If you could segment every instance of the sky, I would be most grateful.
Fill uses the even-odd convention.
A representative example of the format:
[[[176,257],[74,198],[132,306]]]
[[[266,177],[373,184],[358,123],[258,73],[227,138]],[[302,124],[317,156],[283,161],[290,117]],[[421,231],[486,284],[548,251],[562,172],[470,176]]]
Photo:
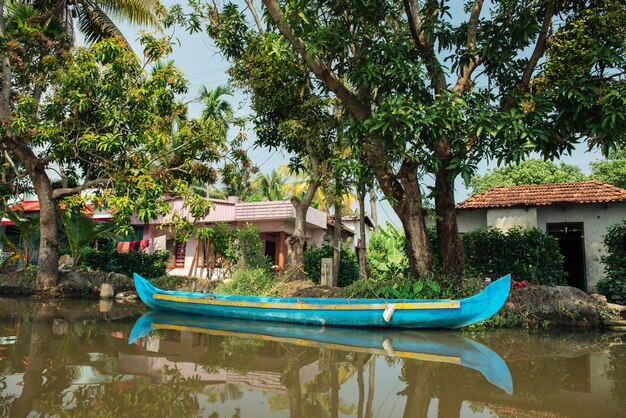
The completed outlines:
[[[183,99],[190,102],[189,107],[190,116],[200,116],[202,105],[193,101],[197,96],[199,88],[204,84],[212,88],[228,82],[228,62],[220,56],[219,52],[207,35],[203,33],[191,35],[181,28],[176,28],[172,31],[166,32],[178,41],[170,57],[185,74],[190,83],[189,92]],[[249,123],[245,130],[249,139],[247,145],[248,154],[254,164],[263,172],[268,172],[287,162],[289,158],[288,154],[279,150],[270,150],[266,148],[255,148],[252,143],[255,137],[253,126]],[[559,161],[579,166],[585,174],[590,172],[589,163],[601,158],[600,151],[587,152],[586,144],[580,144],[572,154],[563,156]],[[383,224],[388,221],[396,227],[400,227],[401,223],[389,204],[379,191],[377,198],[379,203],[378,208],[379,223]],[[235,92],[233,97],[228,98],[232,105],[237,117],[249,117],[252,112],[249,106],[249,99],[241,92]],[[119,25],[123,32],[137,53],[141,54],[142,48],[136,40],[139,28],[126,25]],[[470,194],[460,177],[455,183],[455,194],[457,203],[465,200]],[[483,161],[478,167],[478,174],[483,174],[489,169],[497,168],[496,162]],[[185,4],[185,2],[170,0],[161,0],[167,8],[177,3]],[[425,185],[431,185],[435,182],[427,177],[424,181]],[[235,1],[243,10],[246,4],[242,1]],[[234,136],[237,132],[229,132]]]

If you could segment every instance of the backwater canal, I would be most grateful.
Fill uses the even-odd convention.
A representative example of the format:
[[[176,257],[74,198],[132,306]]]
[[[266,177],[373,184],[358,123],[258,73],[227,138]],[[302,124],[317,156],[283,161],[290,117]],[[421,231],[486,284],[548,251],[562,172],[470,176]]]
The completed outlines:
[[[624,334],[554,330],[494,330],[470,332],[360,330],[295,326],[275,323],[247,322],[158,313],[147,314],[142,304],[69,300],[38,301],[0,298],[0,417],[196,417],[227,418],[300,417],[626,417],[626,338]]]

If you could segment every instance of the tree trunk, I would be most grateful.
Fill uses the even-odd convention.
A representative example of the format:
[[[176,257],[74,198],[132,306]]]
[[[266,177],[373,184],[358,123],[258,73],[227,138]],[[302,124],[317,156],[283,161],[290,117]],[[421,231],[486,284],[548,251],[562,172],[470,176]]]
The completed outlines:
[[[377,212],[377,205],[376,192],[374,187],[373,187],[369,189],[370,203],[370,218],[373,224],[374,229],[375,233],[379,231],[379,226]]]
[[[285,240],[288,250],[288,263],[290,272],[289,277],[293,279],[300,278],[304,275],[304,267],[303,250],[305,241],[306,223],[306,214],[309,206],[304,203],[293,197],[291,201],[295,209],[295,222],[293,234]]]
[[[330,411],[330,418],[338,418],[339,414],[339,392],[340,388],[339,381],[339,352],[336,350],[332,350],[330,353],[330,390],[331,394]]]
[[[27,417],[36,409],[39,399],[43,397],[43,389],[44,381],[43,376],[44,372],[49,365],[47,365],[49,346],[52,334],[52,319],[47,311],[46,307],[41,304],[36,304],[33,309],[29,348],[28,356],[28,360],[23,377],[23,388],[21,394],[13,403],[11,407],[10,416],[15,417]],[[24,328],[20,333],[24,334]]]
[[[457,216],[455,205],[454,190],[454,179],[451,171],[446,168],[449,162],[444,160],[436,174],[435,185],[436,194],[435,199],[436,225],[439,256],[442,273],[457,278],[462,276],[464,269],[464,250],[461,238],[458,233]]]
[[[285,354],[287,358],[287,364],[280,380],[286,388],[290,407],[290,418],[300,418],[302,415],[302,396],[298,360],[297,362],[298,354],[297,350],[292,350],[287,347]]]
[[[55,201],[53,197],[53,188],[44,166],[27,144],[19,139],[9,135],[6,139],[7,144],[11,150],[23,164],[28,174],[39,201],[40,209],[40,239],[36,285],[38,289],[56,285],[58,281],[59,235],[59,225]]]
[[[428,415],[428,410],[433,394],[433,373],[430,368],[409,361],[404,364],[406,375],[407,387],[400,393],[407,396],[407,400],[405,406],[403,414],[403,418],[416,417],[424,417]]]
[[[390,168],[377,170],[376,176],[383,192],[389,201],[394,203],[392,207],[400,219],[404,228],[406,239],[406,248],[409,261],[410,270],[415,279],[425,279],[430,276],[432,267],[432,254],[422,209],[422,197],[417,176],[417,170],[413,162],[405,161],[396,175]]]
[[[359,270],[361,279],[367,279],[367,267],[366,252],[367,244],[365,220],[365,189],[363,185],[359,185],[357,188],[357,195],[359,207],[359,232],[360,238],[357,242],[357,249],[359,265]]]
[[[304,249],[306,229],[306,215],[309,207],[319,186],[320,171],[318,158],[308,140],[306,146],[311,163],[311,179],[308,187],[304,195],[301,200],[294,196],[290,200],[295,209],[294,233],[284,241],[288,249],[288,265],[287,280],[297,280],[306,278],[306,274],[304,270]]]
[[[365,411],[365,418],[373,418],[373,402],[375,391],[375,369],[376,361],[377,357],[375,356],[370,359],[369,363],[368,380],[368,393],[366,406]]]
[[[55,202],[52,197],[53,188],[43,168],[42,173],[32,174],[30,176],[32,182],[39,200],[40,208],[40,239],[36,285],[39,290],[50,286],[55,286],[58,282],[59,237],[59,226],[57,212]]]
[[[340,271],[341,253],[342,218],[342,205],[340,193],[337,193],[340,195],[335,197],[334,208],[334,215],[335,221],[333,235],[333,280],[332,287],[336,287],[338,283]]]

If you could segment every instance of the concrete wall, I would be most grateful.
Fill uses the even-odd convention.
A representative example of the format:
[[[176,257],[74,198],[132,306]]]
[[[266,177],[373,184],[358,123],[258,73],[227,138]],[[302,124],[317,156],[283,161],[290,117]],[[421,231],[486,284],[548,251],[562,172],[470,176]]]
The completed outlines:
[[[505,232],[513,228],[519,227],[524,228],[533,228],[537,227],[537,208],[532,207],[530,208],[495,208],[487,210],[487,227],[495,227]]]
[[[487,215],[486,217],[487,209],[474,209],[472,210],[464,210],[458,211],[458,215],[457,218],[459,233],[464,233],[480,228],[487,228]],[[432,221],[426,223],[428,227],[435,224],[434,220],[430,220]]]
[[[559,223],[582,222],[584,230],[584,244],[587,286],[589,292],[594,292],[598,280],[604,276],[604,266],[601,262],[601,257],[606,254],[606,249],[603,243],[604,236],[608,227],[626,218],[626,203],[614,203],[612,204],[592,204],[560,207],[556,206],[540,207],[538,211],[537,222],[538,227],[545,231],[547,223]]]

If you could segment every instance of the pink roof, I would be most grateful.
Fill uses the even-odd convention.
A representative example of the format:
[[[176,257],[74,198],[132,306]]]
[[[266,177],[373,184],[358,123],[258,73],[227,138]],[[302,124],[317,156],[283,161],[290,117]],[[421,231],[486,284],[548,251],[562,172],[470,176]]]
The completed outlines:
[[[284,220],[295,219],[295,209],[292,204],[288,201],[242,202],[232,202],[220,200],[212,200],[215,206],[206,217],[196,220],[196,222],[205,223],[224,222],[228,223],[235,222],[249,222],[273,220]],[[148,223],[153,224],[161,224],[170,222],[174,213],[192,220],[188,208],[183,207],[183,202],[179,198],[172,201],[172,212],[166,216],[162,216]],[[326,230],[326,214],[314,208],[310,208],[307,212],[307,223]],[[139,225],[143,224],[134,214],[131,222],[135,225]]]

